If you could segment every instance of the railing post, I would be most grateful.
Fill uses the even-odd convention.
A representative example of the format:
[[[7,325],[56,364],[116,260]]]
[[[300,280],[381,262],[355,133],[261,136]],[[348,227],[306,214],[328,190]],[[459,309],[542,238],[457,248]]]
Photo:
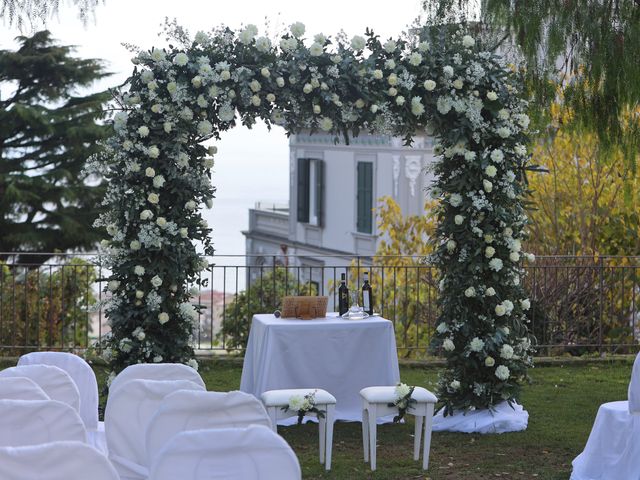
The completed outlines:
[[[604,355],[603,354],[602,348],[603,346],[603,336],[602,332],[603,324],[603,315],[604,307],[603,309],[604,297],[604,265],[603,258],[601,255],[598,259],[599,279],[599,307],[598,330],[598,351],[600,356]]]
[[[273,304],[275,309],[278,305],[277,301],[276,282],[276,256],[274,255],[272,259],[273,261],[272,265],[273,271],[273,276],[272,274],[273,282]]]

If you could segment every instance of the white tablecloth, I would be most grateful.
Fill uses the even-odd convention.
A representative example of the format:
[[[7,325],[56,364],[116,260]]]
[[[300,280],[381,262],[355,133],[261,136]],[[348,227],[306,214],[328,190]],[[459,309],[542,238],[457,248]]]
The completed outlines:
[[[320,388],[326,390],[337,398],[336,420],[362,421],[362,401],[358,392],[366,386],[395,385],[400,379],[394,330],[391,321],[378,317],[372,317],[362,320],[344,320],[335,316],[322,319],[304,320],[278,319],[270,315],[254,315],[244,362],[240,389],[258,397],[265,391],[276,389],[303,388]],[[296,421],[293,417],[288,423]]]

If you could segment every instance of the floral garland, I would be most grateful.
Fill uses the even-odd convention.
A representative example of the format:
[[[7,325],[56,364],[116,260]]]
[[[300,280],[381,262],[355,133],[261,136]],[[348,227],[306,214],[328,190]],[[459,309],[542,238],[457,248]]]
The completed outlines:
[[[342,36],[333,40],[321,33],[304,42],[304,25],[296,22],[276,43],[258,33],[252,24],[237,32],[224,27],[192,38],[175,25],[168,32],[175,42],[167,48],[136,52],[134,73],[116,98],[120,111],[113,118],[114,135],[108,143],[107,155],[92,166],[109,181],[104,213],[95,225],[105,228],[109,238],[102,243],[108,259],[110,298],[104,307],[113,333],[100,345],[114,372],[138,362],[183,362],[196,366],[192,345],[200,308],[191,304],[191,287],[206,284],[199,276],[208,266],[199,253],[212,254],[211,231],[198,210],[204,205],[211,207],[215,190],[210,181],[215,148],[201,144],[239,123],[250,126],[258,120],[284,127],[287,133],[318,130],[345,137],[367,131],[403,137],[409,145],[415,132],[426,132],[439,140],[434,152],[440,156],[431,169],[437,178],[430,193],[440,201],[435,262],[441,272],[440,320],[432,347],[445,353],[447,364],[438,391],[448,413],[456,409],[489,408],[503,400],[515,401],[530,362],[531,341],[525,324],[529,302],[520,285],[522,248],[527,222],[522,199],[526,192],[528,119],[518,77],[499,58],[462,31],[424,30],[407,37],[382,41],[371,31],[348,40]]]
[[[406,414],[408,409],[412,407],[417,401],[411,397],[416,386],[409,386],[403,383],[398,383],[395,389],[396,398],[392,403],[388,403],[388,407],[394,407],[398,408],[398,415],[394,415],[393,422],[396,423],[400,422]]]
[[[281,408],[284,412],[290,411],[297,413],[297,422],[300,426],[305,416],[309,413],[314,413],[319,418],[325,418],[325,412],[317,408],[315,395],[316,391],[307,393],[304,397],[297,395],[291,396],[289,400],[288,405]]]

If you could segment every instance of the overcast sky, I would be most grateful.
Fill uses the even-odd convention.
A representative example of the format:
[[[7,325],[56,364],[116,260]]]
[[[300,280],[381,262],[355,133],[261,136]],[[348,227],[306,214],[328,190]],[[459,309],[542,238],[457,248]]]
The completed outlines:
[[[165,17],[175,18],[194,35],[199,30],[208,30],[221,24],[236,28],[249,23],[255,24],[264,32],[265,18],[270,22],[270,32],[281,31],[295,21],[301,21],[307,26],[307,39],[320,32],[331,36],[343,29],[350,36],[363,33],[368,26],[384,38],[395,37],[413,21],[420,11],[420,0],[396,0],[392,2],[369,0],[326,0],[319,2],[292,0],[232,0],[228,1],[202,0],[108,0],[95,11],[95,20],[90,19],[85,27],[77,17],[76,11],[70,7],[62,7],[57,19],[50,20],[48,27],[55,39],[66,45],[76,45],[78,56],[104,59],[107,69],[115,74],[96,87],[104,88],[122,83],[132,70],[131,55],[121,44],[126,43],[134,44],[146,49],[165,44],[164,36],[159,36]],[[247,209],[257,201],[287,202],[288,198],[288,143],[283,131],[278,128],[271,132],[259,126],[250,131],[239,127],[227,133],[218,144],[219,153],[217,157],[213,182],[218,191],[213,210],[205,214],[212,228],[218,254],[244,254],[244,239],[239,232],[247,227],[248,219]],[[13,38],[21,33],[16,28],[0,23],[0,49],[14,48]]]

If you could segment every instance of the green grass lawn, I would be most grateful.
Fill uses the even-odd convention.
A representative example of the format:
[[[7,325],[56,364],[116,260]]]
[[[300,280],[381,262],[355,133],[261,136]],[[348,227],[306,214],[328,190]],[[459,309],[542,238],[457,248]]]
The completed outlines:
[[[531,371],[532,383],[524,388],[522,402],[530,414],[529,427],[525,432],[496,435],[484,435],[441,433],[433,433],[429,471],[423,473],[419,463],[412,460],[413,434],[413,420],[411,416],[404,425],[383,425],[378,427],[378,470],[372,474],[363,460],[361,429],[360,423],[336,422],[334,434],[333,467],[331,473],[326,473],[318,462],[317,425],[312,424],[279,428],[279,432],[290,444],[298,456],[305,479],[459,479],[532,478],[553,480],[568,479],[571,469],[571,461],[583,448],[600,404],[609,401],[626,399],[631,363],[626,361],[560,365],[536,368]],[[241,365],[231,362],[202,362],[201,373],[209,390],[227,391],[240,388]],[[433,389],[438,372],[438,368],[417,368],[401,367],[401,377],[404,382]],[[104,367],[95,366],[99,381],[103,383],[106,376]],[[0,369],[10,365],[6,362],[1,362]]]

